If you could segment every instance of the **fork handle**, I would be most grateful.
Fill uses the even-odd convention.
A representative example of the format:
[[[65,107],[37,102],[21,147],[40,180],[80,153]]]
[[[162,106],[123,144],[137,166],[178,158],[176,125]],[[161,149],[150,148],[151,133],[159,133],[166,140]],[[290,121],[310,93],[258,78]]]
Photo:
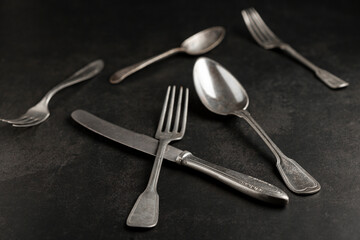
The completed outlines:
[[[318,67],[304,57],[289,45],[288,44],[284,44],[280,46],[281,49],[300,62],[315,72],[316,76],[321,80],[329,87],[333,89],[343,88],[349,85],[347,82],[339,78],[325,70]]]
[[[179,156],[177,160],[179,164],[196,170],[214,178],[235,189],[245,194],[260,200],[274,204],[280,205],[284,205],[288,203],[289,199],[287,194],[277,187],[266,182],[258,179],[235,171],[213,164],[201,159],[196,157],[189,152],[184,150]]]
[[[46,102],[47,104],[50,100],[56,93],[65,88],[81,82],[89,79],[95,76],[99,73],[101,72],[104,67],[104,63],[103,60],[99,59],[92,62],[88,64],[76,72],[71,76],[59,84],[54,87],[45,95]]]
[[[139,196],[130,213],[127,219],[127,225],[133,227],[141,227],[148,228],[156,226],[158,221],[159,207],[159,197],[156,189],[162,163],[163,159],[166,149],[166,147],[170,141],[164,139],[160,139],[157,152],[153,166],[148,184],[144,192]]]
[[[156,56],[140,62],[124,68],[119,70],[113,74],[110,78],[110,83],[115,84],[119,83],[132,74],[144,68],[153,63],[168,57],[174,54],[179,52],[183,52],[185,50],[182,48],[174,48],[167,51]]]

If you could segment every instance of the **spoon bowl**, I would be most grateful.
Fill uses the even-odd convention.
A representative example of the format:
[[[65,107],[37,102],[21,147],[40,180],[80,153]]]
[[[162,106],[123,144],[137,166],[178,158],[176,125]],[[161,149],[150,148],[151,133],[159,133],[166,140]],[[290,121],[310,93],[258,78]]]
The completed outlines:
[[[199,32],[195,34],[183,41],[181,45],[181,47],[187,54],[192,55],[198,55],[203,54],[211,50],[221,43],[225,35],[225,30],[224,28],[220,26],[215,26],[217,27],[212,27]]]
[[[282,178],[289,189],[298,194],[310,194],[318,192],[321,188],[319,183],[305,170],[295,161],[287,157],[275,144],[260,126],[252,117],[248,111],[246,110],[249,104],[249,99],[245,90],[232,74],[219,64],[211,59],[205,58],[199,58],[194,65],[193,75],[195,88],[201,101],[209,110],[221,115],[227,115],[232,114],[244,119],[255,130],[272,152],[276,158],[276,166],[279,171]]]
[[[228,115],[233,113],[240,109],[246,109],[249,104],[249,99],[245,90],[235,77],[218,63],[208,58],[202,57],[197,60],[194,66],[193,74],[195,87],[200,99],[205,106],[211,111],[221,115]]]
[[[174,48],[156,56],[132,65],[119,70],[114,73],[110,78],[110,83],[116,84],[122,81],[127,77],[136,72],[144,68],[153,63],[168,57],[172,55],[177,53],[184,52],[190,55],[198,55],[203,54],[213,49],[220,44],[223,39],[225,35],[225,29],[220,26],[216,26],[201,31],[184,40],[180,47]]]

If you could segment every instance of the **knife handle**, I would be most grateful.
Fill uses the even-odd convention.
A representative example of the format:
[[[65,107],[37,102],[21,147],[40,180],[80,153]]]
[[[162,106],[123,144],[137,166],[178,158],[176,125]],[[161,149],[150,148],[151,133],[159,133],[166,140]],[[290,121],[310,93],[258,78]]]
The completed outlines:
[[[250,176],[225,168],[211,163],[196,157],[187,151],[183,151],[176,160],[178,164],[183,165],[196,170],[214,178],[231,187],[245,194],[260,200],[274,204],[280,205],[284,205],[288,203],[289,199],[287,194],[277,187],[266,182]]]

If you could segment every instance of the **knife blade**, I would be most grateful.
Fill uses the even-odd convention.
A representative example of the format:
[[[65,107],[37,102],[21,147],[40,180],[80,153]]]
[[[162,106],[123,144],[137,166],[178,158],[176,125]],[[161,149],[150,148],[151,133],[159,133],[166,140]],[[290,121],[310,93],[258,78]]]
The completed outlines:
[[[167,146],[164,158],[171,161],[191,168],[199,171],[218,180],[231,187],[245,194],[260,200],[274,204],[281,205],[287,204],[289,200],[288,195],[280,189],[271,184],[256,178],[228,169],[206,161],[196,157],[188,151],[181,150],[170,145]],[[77,110],[72,112],[71,117],[78,123],[84,127],[96,133],[109,139],[148,154],[155,156],[158,144],[158,140],[146,135],[137,133],[106,121],[94,115],[83,110]]]

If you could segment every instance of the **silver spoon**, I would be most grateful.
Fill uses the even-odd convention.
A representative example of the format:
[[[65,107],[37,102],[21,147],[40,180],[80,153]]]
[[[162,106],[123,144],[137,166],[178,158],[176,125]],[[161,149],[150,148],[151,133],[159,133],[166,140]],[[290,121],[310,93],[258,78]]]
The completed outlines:
[[[222,115],[235,115],[246,120],[249,124],[258,134],[268,146],[275,156],[277,161],[276,165],[285,183],[290,190],[298,194],[310,194],[318,192],[321,188],[319,183],[305,170],[296,162],[286,156],[281,151],[264,131],[251,116],[249,112],[246,110],[249,104],[249,99],[245,90],[235,77],[217,62],[207,58],[199,58],[195,64],[193,72],[195,88],[203,104],[212,112]]]
[[[127,67],[117,71],[110,78],[110,83],[115,84],[120,82],[130,75],[138,71],[155,62],[163,59],[172,55],[176,53],[182,52],[186,53],[190,55],[198,55],[203,54],[211,50],[217,46],[223,39],[225,35],[225,29],[220,26],[208,28],[195,34],[183,41],[180,47],[174,48],[167,51],[161,54],[133,65]]]

